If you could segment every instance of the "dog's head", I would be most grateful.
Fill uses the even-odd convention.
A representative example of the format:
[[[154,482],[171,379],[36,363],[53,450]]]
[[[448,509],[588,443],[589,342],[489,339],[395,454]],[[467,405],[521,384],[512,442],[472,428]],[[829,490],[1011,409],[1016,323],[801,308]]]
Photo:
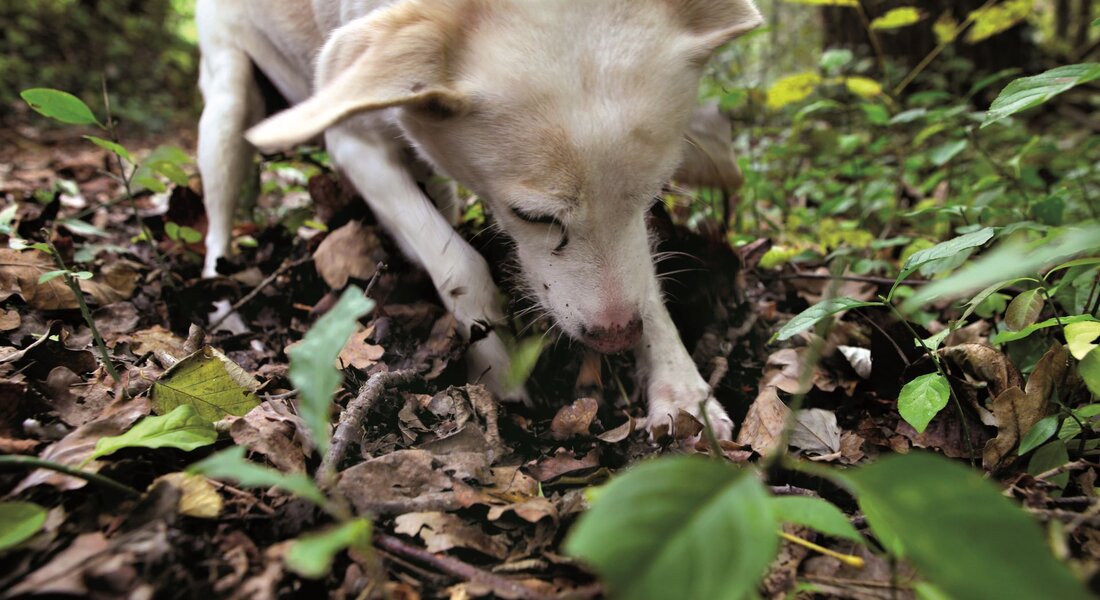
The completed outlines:
[[[716,47],[762,23],[751,0],[404,0],[336,30],[319,57],[316,94],[305,102],[255,127],[247,137],[260,148],[282,147],[307,140],[340,121],[364,112],[398,108],[398,121],[426,157],[488,201],[501,227],[513,239],[529,290],[566,333],[603,352],[616,352],[636,344],[640,336],[646,308],[657,291],[645,222],[646,210],[679,163],[683,132],[695,103],[701,67]]]

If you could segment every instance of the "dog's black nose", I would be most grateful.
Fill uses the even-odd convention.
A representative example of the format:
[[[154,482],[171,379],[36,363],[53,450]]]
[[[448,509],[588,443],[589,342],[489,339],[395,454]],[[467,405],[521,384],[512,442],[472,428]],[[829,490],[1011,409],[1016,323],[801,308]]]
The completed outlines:
[[[607,354],[617,353],[630,349],[640,341],[643,329],[643,320],[639,317],[635,317],[624,325],[609,325],[587,326],[581,325],[581,341],[586,345],[600,352]]]

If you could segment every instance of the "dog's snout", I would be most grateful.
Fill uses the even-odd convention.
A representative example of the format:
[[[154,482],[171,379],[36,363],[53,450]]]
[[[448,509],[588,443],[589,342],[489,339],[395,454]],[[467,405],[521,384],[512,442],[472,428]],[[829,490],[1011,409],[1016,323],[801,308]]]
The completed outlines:
[[[643,327],[642,320],[638,315],[621,324],[617,323],[581,327],[581,341],[588,346],[602,353],[609,354],[621,352],[631,348],[637,344],[641,338]]]

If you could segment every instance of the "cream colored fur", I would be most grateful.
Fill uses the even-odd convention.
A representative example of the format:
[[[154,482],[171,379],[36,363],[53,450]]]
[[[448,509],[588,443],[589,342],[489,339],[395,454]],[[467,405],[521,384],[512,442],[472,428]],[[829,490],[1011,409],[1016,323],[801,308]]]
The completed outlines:
[[[225,253],[236,196],[252,150],[240,135],[261,149],[285,148],[323,134],[334,162],[350,178],[403,249],[427,269],[444,303],[468,332],[475,323],[501,319],[497,289],[484,262],[421,191],[403,159],[404,144],[411,144],[438,170],[462,182],[489,204],[501,228],[513,239],[530,293],[566,334],[607,352],[633,347],[647,378],[650,431],[669,426],[680,409],[698,416],[703,405],[720,436],[729,437],[732,424],[697,371],[663,305],[644,220],[647,208],[679,163],[683,134],[693,109],[702,65],[717,46],[759,25],[762,19],[750,0],[312,0],[199,0],[198,15],[202,51],[202,88],[207,105],[200,126],[200,160],[211,218],[206,273],[212,276],[217,258]],[[509,357],[495,334],[471,346],[472,366],[500,396],[523,395],[500,385]],[[260,124],[252,62],[267,75],[295,107]]]

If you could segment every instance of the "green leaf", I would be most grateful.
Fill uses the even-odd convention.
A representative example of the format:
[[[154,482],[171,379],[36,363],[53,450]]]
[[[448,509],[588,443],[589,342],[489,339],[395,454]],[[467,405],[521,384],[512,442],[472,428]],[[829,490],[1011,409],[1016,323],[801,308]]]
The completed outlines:
[[[901,416],[908,423],[919,433],[923,433],[930,421],[947,405],[950,395],[950,386],[946,379],[937,372],[920,376],[905,384],[900,393],[898,400],[898,409]]]
[[[613,479],[601,494],[598,503],[579,519],[563,545],[567,553],[592,565],[602,576],[612,597],[640,600],[662,600],[672,598],[713,599],[740,599],[752,594],[778,549],[777,521],[765,490],[755,476],[722,463],[695,457],[678,457],[650,460]]]
[[[1052,469],[1058,468],[1070,461],[1066,442],[1059,440],[1055,440],[1039,448],[1032,456],[1028,463],[1027,472],[1032,475],[1038,475]],[[1045,479],[1062,490],[1069,482],[1070,474],[1066,472]]]
[[[66,124],[79,125],[96,125],[102,127],[91,110],[82,100],[71,94],[58,90],[44,88],[26,89],[20,94],[23,100],[35,111],[45,116]]]
[[[14,547],[35,535],[43,526],[47,517],[47,510],[36,504],[24,502],[0,502],[0,551]]]
[[[863,307],[882,306],[881,302],[866,302],[847,297],[839,297],[823,301],[808,308],[793,318],[774,335],[771,342],[786,340],[812,327],[823,319],[842,311]]]
[[[521,387],[527,380],[534,369],[542,352],[547,344],[543,337],[531,337],[522,341],[510,353],[511,363],[510,368],[503,381],[505,388],[509,390],[515,390]]]
[[[1096,417],[1100,414],[1100,404],[1091,404],[1071,411],[1074,417],[1066,417],[1063,421],[1057,435],[1060,440],[1068,440],[1072,439],[1081,433],[1082,429],[1078,422],[1079,420],[1087,425]]]
[[[968,140],[963,139],[951,141],[933,149],[929,153],[929,158],[936,167],[942,167],[967,148],[969,144]]]
[[[1010,302],[1005,313],[1005,325],[1012,331],[1018,331],[1036,323],[1044,305],[1044,298],[1039,288],[1025,290]]]
[[[1059,420],[1059,415],[1050,415],[1040,420],[1031,427],[1021,440],[1017,454],[1023,456],[1049,439],[1057,432]]]
[[[903,265],[902,269],[910,274],[922,265],[933,261],[950,258],[963,251],[979,247],[983,245],[993,238],[995,232],[994,228],[989,227],[962,235],[917,252],[910,256]]]
[[[95,136],[85,135],[83,138],[90,141],[94,144],[120,157],[131,164],[135,162],[130,152],[123,146],[113,141]]]
[[[871,23],[871,28],[877,30],[889,30],[908,26],[919,22],[922,18],[922,14],[917,8],[909,7],[902,7],[890,10],[883,15],[874,19]]]
[[[216,421],[228,415],[242,416],[260,403],[254,392],[260,387],[255,379],[218,350],[206,347],[182,360],[166,371],[154,385],[152,395],[154,411],[158,414],[168,414],[181,405],[190,405],[202,417],[209,421]]]
[[[322,532],[303,536],[293,541],[284,556],[284,561],[289,568],[300,576],[313,579],[318,579],[328,575],[336,555],[348,548],[363,550],[370,548],[372,527],[370,520],[358,518],[339,525]]]
[[[212,423],[198,414],[191,405],[180,405],[169,413],[161,416],[150,416],[141,420],[128,431],[120,435],[100,438],[96,443],[95,450],[84,462],[85,464],[100,457],[107,456],[121,449],[137,447],[146,448],[174,448],[187,451],[213,444],[217,439],[218,435]]]
[[[55,270],[46,272],[39,276],[37,284],[41,285],[59,277],[63,276],[69,272],[66,268],[61,270]]]
[[[244,487],[263,488],[274,487],[308,500],[319,506],[327,504],[324,495],[309,477],[304,473],[283,474],[276,470],[259,465],[244,458],[245,450],[244,446],[235,446],[212,455],[188,468],[187,472],[204,475],[209,478],[230,481]]]
[[[1078,364],[1078,372],[1093,395],[1100,396],[1100,350],[1093,350],[1086,355]]]
[[[1041,528],[978,472],[933,454],[914,452],[907,455],[886,456],[867,466],[848,473],[833,472],[831,476],[852,486],[872,529],[896,555],[906,559],[927,579],[952,598],[1057,598],[1061,600],[1083,600],[1090,597],[1065,565],[1056,560],[1047,547]]]
[[[1084,321],[1069,324],[1065,326],[1064,331],[1068,349],[1073,357],[1079,360],[1083,360],[1090,352],[1100,346],[1097,342],[1097,338],[1100,338],[1100,322],[1094,321]]]
[[[1025,338],[1036,331],[1065,324],[1070,324],[1084,322],[1095,321],[1095,318],[1090,315],[1074,315],[1074,316],[1058,318],[1054,317],[1028,326],[1016,332],[1006,331],[1001,331],[991,338],[991,343],[995,345],[1000,345],[1009,342]]]
[[[177,185],[185,187],[188,183],[188,175],[175,163],[163,160],[148,162],[144,165],[156,173],[165,177]]]
[[[1090,224],[1027,244],[1016,242],[1001,244],[995,249],[944,279],[938,280],[922,287],[901,305],[900,310],[904,313],[910,313],[920,309],[927,303],[937,299],[965,294],[1005,280],[1041,272],[1045,267],[1065,260],[1077,254],[1100,248],[1100,226]]]
[[[355,330],[358,320],[373,309],[375,303],[364,295],[361,289],[350,285],[335,306],[315,323],[300,343],[290,350],[289,379],[300,392],[300,414],[309,428],[318,447],[322,454],[327,451],[330,437],[330,413],[333,395],[343,383],[343,374],[335,366],[339,353]]]
[[[852,51],[848,49],[834,49],[825,50],[819,60],[819,65],[825,70],[829,72],[836,71],[850,63],[853,59],[854,55]]]
[[[993,102],[981,126],[983,128],[997,121],[1042,104],[1054,97],[1074,87],[1100,78],[1100,63],[1086,63],[1062,66],[1034,76],[1018,79],[1010,83]]]
[[[804,526],[833,537],[851,540],[860,543],[864,543],[863,539],[844,514],[833,504],[820,498],[801,496],[782,496],[771,498],[772,507],[779,521]]]
[[[193,244],[200,242],[203,238],[203,234],[199,231],[187,226],[184,226],[179,229],[179,238],[186,243]]]
[[[63,226],[72,232],[78,234],[88,237],[106,237],[110,235],[107,231],[79,219],[71,218],[58,220],[57,224]]]

